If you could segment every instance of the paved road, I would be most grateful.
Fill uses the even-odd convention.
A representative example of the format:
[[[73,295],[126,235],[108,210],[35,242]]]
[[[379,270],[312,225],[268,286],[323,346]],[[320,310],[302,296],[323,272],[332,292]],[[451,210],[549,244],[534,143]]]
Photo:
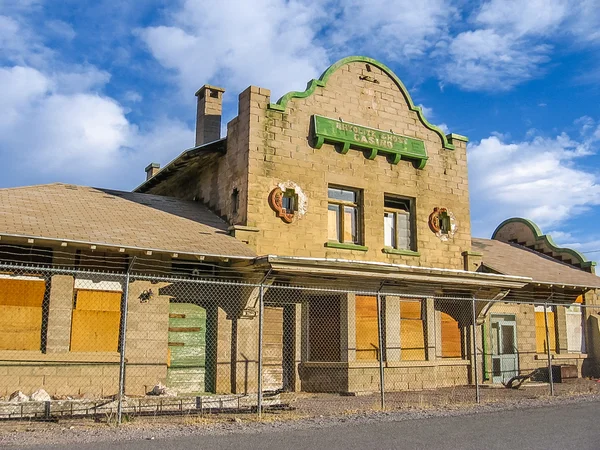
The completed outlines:
[[[316,449],[337,450],[404,449],[545,449],[600,450],[600,401],[579,403],[540,408],[497,412],[465,416],[443,417],[395,422],[383,422],[343,425],[319,429],[303,429],[280,431],[266,431],[254,434],[246,433],[235,433],[227,435],[195,435],[167,439],[87,444],[83,445],[32,447],[38,449],[106,450],[111,449],[143,450],[166,449],[170,450],[211,449],[312,450]]]

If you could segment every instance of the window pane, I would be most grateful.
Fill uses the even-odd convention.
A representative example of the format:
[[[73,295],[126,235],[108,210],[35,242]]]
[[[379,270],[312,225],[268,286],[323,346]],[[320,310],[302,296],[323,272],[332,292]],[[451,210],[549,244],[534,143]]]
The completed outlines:
[[[337,188],[328,188],[328,195],[330,199],[334,199],[356,203],[356,192]]]
[[[410,211],[410,199],[404,199],[392,197],[384,196],[384,204],[385,208],[400,209],[398,210]]]
[[[339,214],[340,210],[338,205],[328,204],[328,240],[336,241],[340,241],[340,221]]]
[[[501,325],[502,335],[502,354],[515,354],[514,337],[514,329],[512,325]]]
[[[395,214],[387,212],[384,215],[384,245],[387,247],[396,247],[395,237],[396,233],[395,218]]]
[[[344,219],[343,242],[358,243],[357,222],[357,208],[350,207],[344,206]]]
[[[492,345],[492,354],[494,355],[498,355],[499,353],[499,343],[500,339],[499,332],[499,324],[497,323],[492,323],[491,327],[492,331],[492,337],[491,341]]]
[[[410,214],[408,213],[400,212],[397,213],[398,219],[398,225],[397,236],[398,242],[397,248],[402,249],[411,249],[411,235]]]

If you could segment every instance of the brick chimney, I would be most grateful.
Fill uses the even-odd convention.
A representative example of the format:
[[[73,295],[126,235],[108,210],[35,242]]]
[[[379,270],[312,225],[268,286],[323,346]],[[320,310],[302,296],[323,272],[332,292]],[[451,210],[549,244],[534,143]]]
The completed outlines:
[[[209,85],[205,85],[194,94],[198,97],[197,110],[196,137],[195,145],[197,146],[220,139],[221,118],[222,110],[222,94],[226,91],[222,88]]]
[[[160,169],[160,164],[156,163],[151,163],[145,168],[146,176],[146,181],[153,177]]]

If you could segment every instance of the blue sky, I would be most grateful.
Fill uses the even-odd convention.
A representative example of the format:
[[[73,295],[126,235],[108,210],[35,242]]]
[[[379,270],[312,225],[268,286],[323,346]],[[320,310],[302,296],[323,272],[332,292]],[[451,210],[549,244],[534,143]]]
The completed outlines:
[[[59,181],[129,190],[144,180],[143,168],[150,162],[166,163],[194,142],[195,89],[206,83],[225,87],[225,122],[235,116],[237,95],[250,84],[270,88],[274,99],[290,90],[302,90],[307,82],[343,56],[361,54],[381,60],[396,72],[431,122],[470,138],[468,151],[473,235],[488,237],[499,222],[514,215],[530,218],[559,243],[587,251],[592,260],[600,257],[600,230],[594,225],[600,222],[600,10],[597,0],[369,0],[222,0],[216,3],[203,0],[138,0],[131,2],[100,0],[0,0],[0,154],[4,163],[0,172],[0,188]]]

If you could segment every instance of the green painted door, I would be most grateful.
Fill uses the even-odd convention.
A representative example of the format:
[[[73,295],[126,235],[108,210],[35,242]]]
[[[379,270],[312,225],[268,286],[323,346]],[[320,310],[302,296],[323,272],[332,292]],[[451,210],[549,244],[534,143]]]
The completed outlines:
[[[169,360],[167,378],[167,385],[175,390],[180,394],[191,394],[205,391],[206,332],[206,310],[198,305],[186,303],[171,303],[169,318]]]
[[[507,316],[494,316],[491,317],[491,324],[492,360],[493,382],[498,383],[505,382],[518,374],[518,356],[516,342],[516,324],[515,317],[511,315]]]

